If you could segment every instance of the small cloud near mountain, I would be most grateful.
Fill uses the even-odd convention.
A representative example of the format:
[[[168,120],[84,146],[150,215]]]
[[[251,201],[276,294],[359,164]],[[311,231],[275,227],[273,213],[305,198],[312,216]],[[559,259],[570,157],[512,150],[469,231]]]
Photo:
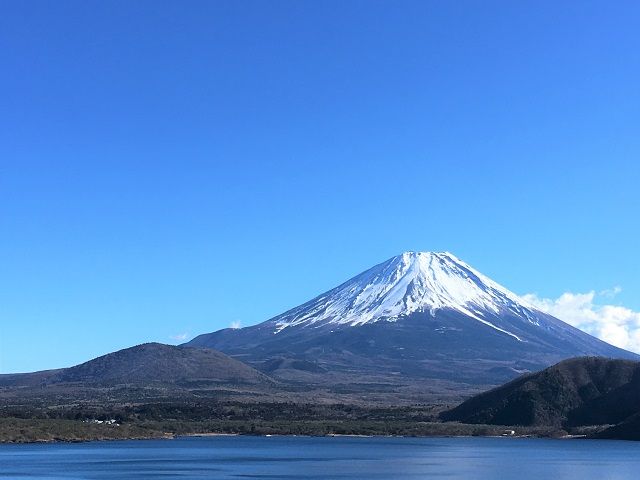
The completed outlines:
[[[230,323],[229,328],[234,329],[238,329],[242,327],[242,322],[239,320],[235,320]]]
[[[181,333],[170,336],[170,340],[171,339],[175,341],[179,341],[182,342],[186,340],[190,337],[190,334],[186,332],[182,333]]]
[[[640,313],[619,305],[605,304],[598,303],[597,299],[613,299],[621,290],[620,286],[599,292],[592,291],[585,293],[578,293],[566,292],[556,299],[542,298],[535,294],[527,294],[521,297],[537,308],[615,346],[640,353]]]

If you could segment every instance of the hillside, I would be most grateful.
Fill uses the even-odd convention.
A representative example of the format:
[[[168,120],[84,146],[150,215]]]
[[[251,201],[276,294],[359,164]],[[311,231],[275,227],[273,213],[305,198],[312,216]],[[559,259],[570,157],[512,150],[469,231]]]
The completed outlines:
[[[567,360],[537,373],[523,376],[505,385],[475,396],[453,409],[442,414],[444,420],[476,424],[531,425],[562,426],[566,427],[619,424],[640,411],[640,362],[589,357]]]
[[[637,441],[640,440],[640,413],[637,413],[619,424],[608,428],[601,432],[594,435],[594,438],[607,439],[629,440],[633,440]]]
[[[271,387],[274,383],[268,376],[243,363],[215,350],[174,346],[155,343],[148,343],[125,349],[99,357],[79,365],[69,368],[25,374],[0,375],[0,394],[8,395],[17,392],[21,395],[32,395],[45,396],[50,392],[71,395],[75,392],[91,390],[101,393],[106,388],[125,386],[144,389],[169,390],[186,390],[223,387],[252,390]]]
[[[267,381],[267,377],[254,369],[220,352],[210,349],[199,349],[173,346],[155,343],[148,343],[115,352],[73,367],[65,369],[53,376],[49,381],[53,383],[65,382],[76,382],[106,384],[123,383],[172,383],[205,381],[225,383],[255,384]]]

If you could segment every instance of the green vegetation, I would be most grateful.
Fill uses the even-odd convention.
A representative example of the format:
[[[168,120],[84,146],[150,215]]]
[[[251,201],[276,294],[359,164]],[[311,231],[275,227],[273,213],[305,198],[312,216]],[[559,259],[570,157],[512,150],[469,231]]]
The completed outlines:
[[[620,425],[619,429],[611,429],[608,434],[627,439],[634,437],[630,433],[637,429],[640,412],[640,362],[592,357],[569,359],[539,372],[522,377],[500,387],[473,397],[451,410],[442,414],[443,419],[469,423],[555,426],[570,431],[596,426]]]
[[[59,406],[19,406],[0,408],[0,442],[75,441],[137,438],[156,438],[195,434],[302,435],[391,435],[414,436],[473,436],[502,435],[513,429],[517,435],[539,435],[550,436],[565,433],[550,429],[519,428],[491,425],[469,425],[457,423],[441,423],[436,417],[446,407],[442,405],[428,405],[409,407],[367,407],[348,405],[318,405],[287,403],[250,403],[205,401],[201,402],[179,402],[99,405],[95,404],[79,404]]]
[[[7,443],[16,443],[62,441],[74,442],[78,441],[103,440],[157,438],[162,437],[164,433],[135,425],[114,425],[94,424],[75,420],[49,419],[0,418],[0,442]]]

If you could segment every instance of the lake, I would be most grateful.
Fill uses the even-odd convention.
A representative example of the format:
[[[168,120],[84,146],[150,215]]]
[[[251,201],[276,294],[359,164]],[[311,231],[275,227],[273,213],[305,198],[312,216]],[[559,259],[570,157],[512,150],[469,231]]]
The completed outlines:
[[[254,437],[238,436],[234,437],[209,437],[160,440],[99,442],[78,444],[61,444],[0,445],[0,478],[77,479],[200,479],[204,478],[221,479],[425,479],[429,478],[522,480],[561,479],[635,480],[640,478],[640,443],[613,441],[494,438],[370,438]]]

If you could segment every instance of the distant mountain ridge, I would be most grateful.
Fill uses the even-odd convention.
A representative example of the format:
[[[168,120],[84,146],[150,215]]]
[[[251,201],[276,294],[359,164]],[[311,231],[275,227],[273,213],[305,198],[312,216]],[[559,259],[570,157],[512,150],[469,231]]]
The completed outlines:
[[[585,355],[638,360],[639,356],[612,346],[534,308],[509,291],[449,253],[406,252],[372,268],[302,305],[257,325],[240,329],[227,329],[200,336],[184,345],[143,344],[99,357],[71,368],[14,375],[0,375],[0,396],[16,398],[25,393],[38,397],[62,395],[89,398],[113,391],[123,398],[176,395],[187,398],[214,395],[259,398],[309,400],[349,403],[406,405],[434,401],[454,401],[488,389],[526,373],[540,370],[566,358]]]
[[[215,350],[183,347],[154,343],[146,343],[108,354],[69,368],[23,374],[0,375],[0,387],[31,386],[47,387],[57,385],[79,384],[86,386],[141,385],[146,386],[157,384],[164,386],[198,382],[226,385],[252,385],[267,384],[272,382],[266,375],[243,363]]]
[[[541,311],[448,252],[406,252],[379,264],[303,304],[260,324],[240,329],[226,329],[197,337],[186,345],[215,348],[285,380],[318,384],[378,385],[382,388],[414,387],[417,379],[425,384],[417,390],[466,391],[502,383],[525,372],[538,370],[568,357],[589,355],[634,359],[639,357],[601,341]],[[304,370],[295,368],[293,360],[306,366]]]

